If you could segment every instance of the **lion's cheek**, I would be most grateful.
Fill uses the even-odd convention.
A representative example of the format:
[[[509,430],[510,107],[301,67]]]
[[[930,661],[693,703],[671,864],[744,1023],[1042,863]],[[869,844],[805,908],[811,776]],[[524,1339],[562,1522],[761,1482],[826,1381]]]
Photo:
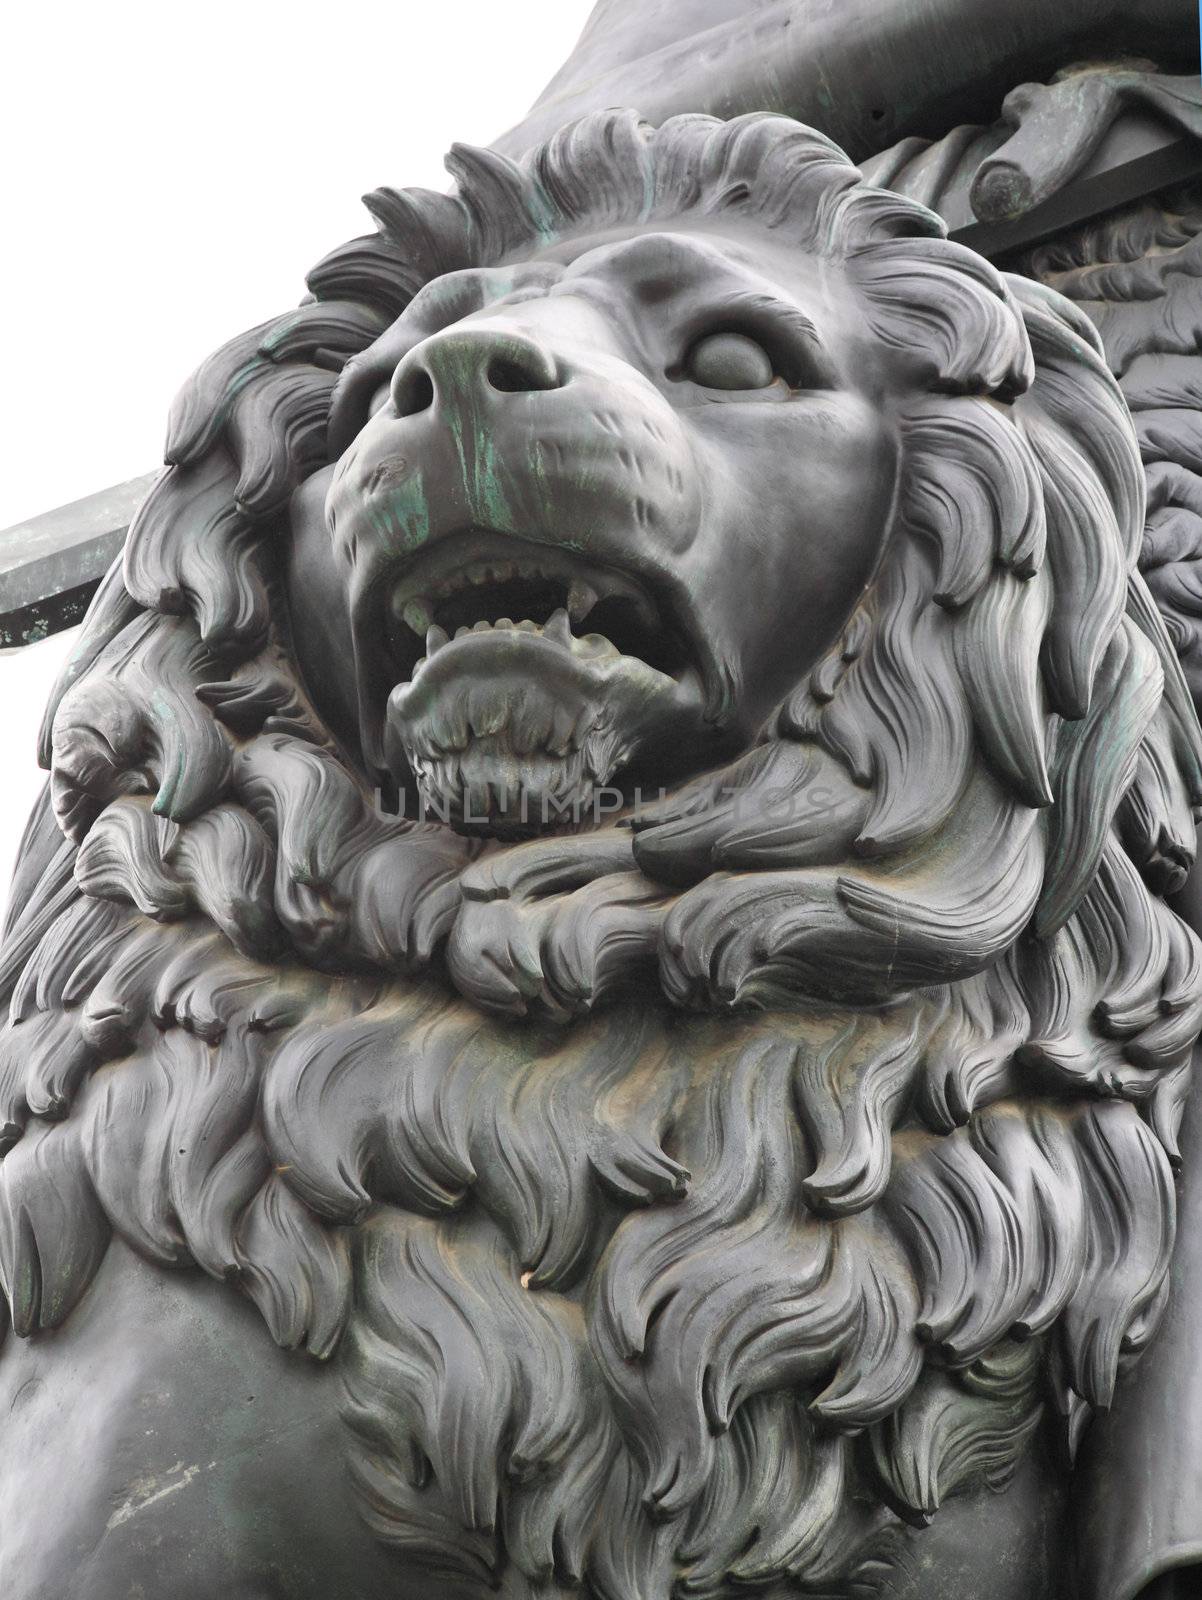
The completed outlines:
[[[775,404],[714,406],[699,428],[698,457],[703,469],[704,511],[700,534],[690,558],[690,587],[699,598],[707,631],[735,666],[758,711],[789,690],[840,631],[875,568],[889,532],[896,474],[896,447],[890,428],[873,405],[854,394],[830,392]]]
[[[431,537],[433,486],[446,479],[448,465],[427,442],[397,437],[397,432],[372,423],[350,446],[335,468],[325,502],[325,517],[330,543],[344,563],[360,572],[375,571],[420,549]]]

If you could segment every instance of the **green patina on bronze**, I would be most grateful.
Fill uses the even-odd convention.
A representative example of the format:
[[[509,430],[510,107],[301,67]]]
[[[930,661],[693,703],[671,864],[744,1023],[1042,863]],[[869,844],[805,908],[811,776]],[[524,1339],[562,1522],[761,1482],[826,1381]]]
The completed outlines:
[[[413,550],[425,543],[429,535],[430,516],[422,469],[418,468],[392,489],[386,498],[372,510],[372,525],[389,547],[405,551]]]

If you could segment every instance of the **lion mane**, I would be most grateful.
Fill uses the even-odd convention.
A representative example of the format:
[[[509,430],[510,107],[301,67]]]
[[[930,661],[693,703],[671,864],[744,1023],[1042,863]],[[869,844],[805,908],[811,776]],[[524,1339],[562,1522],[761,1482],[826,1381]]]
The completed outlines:
[[[1143,476],[1130,418],[1084,314],[1037,284],[1001,276],[916,203],[868,186],[825,138],[780,117],[675,117],[657,130],[617,111],[576,122],[522,162],[456,147],[450,195],[383,190],[368,198],[379,232],[334,251],[310,276],[311,299],[212,355],[175,403],[163,471],[96,601],[46,717],[49,790],[27,830],[2,957],[9,1014],[0,1039],[0,1272],[18,1336],[56,1327],[86,1292],[114,1230],[150,1260],[227,1278],[256,1302],[275,1341],[341,1366],[349,1466],[371,1528],[445,1580],[520,1594],[549,1582],[616,1600],[793,1584],[808,1594],[846,1593],[879,1572],[904,1523],[925,1525],[950,1496],[1006,1483],[1038,1427],[1056,1427],[1069,1451],[1157,1324],[1173,1245],[1176,1139],[1202,1007],[1202,954],[1164,898],[1188,872],[1202,787],[1202,739],[1164,626],[1134,565],[1143,528]],[[326,728],[295,663],[279,566],[291,491],[331,457],[326,418],[362,353],[427,281],[462,267],[526,259],[563,237],[689,215],[739,219],[820,255],[856,287],[875,338],[913,377],[899,417],[900,485],[875,576],[833,647],[807,669],[758,744],[732,765],[596,832],[496,847],[381,812],[368,762]]]

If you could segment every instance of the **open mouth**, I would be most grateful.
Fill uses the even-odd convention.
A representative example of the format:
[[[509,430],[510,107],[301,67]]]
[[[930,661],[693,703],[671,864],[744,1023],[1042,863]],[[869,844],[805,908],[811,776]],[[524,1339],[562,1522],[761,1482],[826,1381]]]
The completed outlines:
[[[475,534],[449,540],[406,573],[391,592],[392,642],[396,668],[402,677],[414,676],[431,656],[452,639],[496,629],[538,635],[578,655],[595,654],[606,643],[615,655],[633,658],[669,678],[679,678],[690,665],[690,654],[683,634],[654,595],[635,579],[579,557],[573,552],[504,536]]]
[[[593,825],[594,801],[637,751],[703,719],[702,671],[668,608],[638,579],[586,559],[569,549],[478,531],[446,540],[424,553],[393,585],[388,598],[393,679],[384,720],[385,762],[401,782],[406,769],[416,780],[419,794],[443,820],[465,832],[510,836]]]

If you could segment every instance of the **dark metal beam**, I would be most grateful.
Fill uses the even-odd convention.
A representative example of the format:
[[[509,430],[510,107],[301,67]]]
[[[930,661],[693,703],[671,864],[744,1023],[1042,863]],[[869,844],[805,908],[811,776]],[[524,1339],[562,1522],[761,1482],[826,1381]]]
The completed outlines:
[[[80,621],[101,578],[120,550],[134,512],[155,478],[153,473],[117,485],[44,513],[0,533],[0,647],[27,644]]]

